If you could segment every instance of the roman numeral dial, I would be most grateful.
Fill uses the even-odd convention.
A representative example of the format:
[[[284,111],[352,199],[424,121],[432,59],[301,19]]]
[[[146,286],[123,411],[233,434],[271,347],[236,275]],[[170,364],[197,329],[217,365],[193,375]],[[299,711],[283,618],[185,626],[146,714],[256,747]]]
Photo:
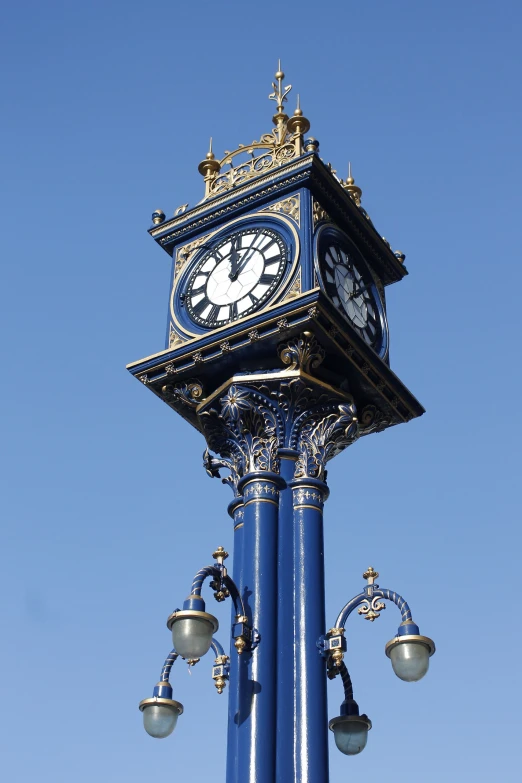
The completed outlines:
[[[275,292],[285,272],[288,254],[287,247],[281,235],[272,229],[256,227],[235,232],[220,240],[198,260],[188,279],[184,299],[189,315],[195,323],[208,328],[216,328],[248,315],[263,306]]]
[[[387,348],[387,329],[384,307],[371,272],[359,252],[346,237],[337,237],[331,233],[326,232],[320,238],[318,245],[319,265],[323,287],[334,305],[364,340],[380,355],[385,355]]]

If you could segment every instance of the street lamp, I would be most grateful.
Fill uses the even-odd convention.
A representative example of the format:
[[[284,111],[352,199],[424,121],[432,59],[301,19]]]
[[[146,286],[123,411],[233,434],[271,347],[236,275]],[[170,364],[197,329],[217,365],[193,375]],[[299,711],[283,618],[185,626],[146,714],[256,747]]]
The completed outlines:
[[[341,676],[344,686],[345,698],[341,706],[339,716],[330,720],[329,729],[333,731],[337,748],[345,755],[356,755],[364,749],[367,742],[368,732],[373,725],[367,715],[360,715],[358,703],[353,699],[353,689],[351,679],[345,664],[341,662],[337,672],[328,671],[329,678],[335,677],[337,673]]]
[[[143,715],[143,722],[145,730],[152,737],[161,739],[170,735],[176,727],[178,718],[183,712],[183,705],[172,699],[173,692],[170,683],[170,674],[173,664],[180,655],[174,648],[168,655],[161,672],[160,680],[154,688],[152,697],[144,699],[139,703],[139,708]],[[212,671],[212,675],[218,694],[223,692],[229,677],[228,657],[220,643],[213,638],[210,645],[216,655]],[[189,665],[195,665],[199,659],[189,659]]]
[[[229,555],[221,546],[213,553],[216,563],[200,570],[194,577],[191,592],[184,603],[183,610],[175,610],[167,619],[167,626],[172,632],[174,647],[165,660],[159,681],[154,688],[152,697],[144,699],[139,703],[139,708],[143,715],[144,728],[149,735],[156,738],[165,738],[174,731],[179,716],[183,711],[183,705],[172,699],[173,691],[169,680],[172,667],[178,657],[185,659],[189,665],[194,665],[212,648],[216,656],[212,670],[212,674],[218,694],[222,694],[229,676],[229,659],[221,645],[212,635],[219,627],[217,619],[205,610],[205,602],[201,595],[201,589],[207,577],[212,577],[211,587],[215,590],[214,596],[219,603],[231,595],[237,612],[232,632],[238,654],[253,647],[253,636],[246,617],[244,604],[233,580],[229,577],[223,562]]]
[[[366,747],[368,732],[373,725],[366,715],[360,715],[358,705],[353,698],[353,691],[351,679],[343,660],[347,647],[345,636],[345,624],[350,614],[357,608],[358,612],[372,622],[379,617],[385,605],[380,599],[388,600],[395,604],[401,612],[402,618],[396,637],[386,644],[385,653],[391,660],[394,672],[402,681],[413,682],[420,680],[428,671],[429,659],[435,652],[435,643],[428,637],[420,635],[418,626],[413,622],[410,608],[405,600],[398,594],[387,589],[380,588],[375,582],[379,575],[371,566],[362,576],[368,582],[363,591],[345,605],[338,616],[335,626],[323,637],[318,640],[318,645],[327,662],[327,675],[331,680],[340,675],[344,685],[345,697],[341,707],[339,716],[330,720],[329,727],[334,733],[336,745],[340,751],[346,755],[356,755]]]

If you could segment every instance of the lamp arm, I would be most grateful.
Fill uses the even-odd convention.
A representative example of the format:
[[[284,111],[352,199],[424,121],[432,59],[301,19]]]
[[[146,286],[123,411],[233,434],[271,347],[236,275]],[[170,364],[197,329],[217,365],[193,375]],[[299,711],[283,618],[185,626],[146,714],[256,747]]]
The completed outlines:
[[[366,592],[361,592],[349,601],[343,608],[339,614],[335,623],[335,628],[344,628],[346,622],[349,616],[367,597]]]
[[[381,597],[392,602],[397,606],[401,613],[402,618],[402,622],[412,622],[412,614],[409,606],[403,597],[393,591],[383,588],[377,587],[373,591],[373,596]]]
[[[220,579],[222,575],[218,567],[214,565],[210,565],[199,570],[194,577],[192,584],[190,595],[201,596],[201,592],[203,584],[206,578],[210,576],[215,577]]]
[[[172,650],[167,657],[163,665],[160,678],[160,682],[165,683],[169,683],[169,679],[172,666],[178,657],[179,657],[175,649]]]
[[[227,574],[223,575],[224,570],[223,566],[209,565],[199,570],[193,578],[190,596],[201,596],[201,592],[204,581],[208,576],[222,581],[228,589],[233,601],[235,609],[237,615],[246,616],[245,607],[240,594],[232,578]]]
[[[231,577],[227,574],[224,579],[225,584],[229,591],[235,607],[236,615],[246,616],[246,611],[244,603],[237,587],[235,583]]]
[[[212,639],[211,646],[216,658],[220,656],[225,656],[225,653],[223,648],[219,642],[214,636]]]
[[[403,597],[391,590],[379,587],[376,585],[368,588],[363,592],[351,599],[342,609],[337,618],[335,625],[336,628],[344,628],[349,615],[361,604],[368,600],[379,597],[392,602],[397,606],[401,613],[402,618],[402,622],[412,622],[412,614],[409,606]]]

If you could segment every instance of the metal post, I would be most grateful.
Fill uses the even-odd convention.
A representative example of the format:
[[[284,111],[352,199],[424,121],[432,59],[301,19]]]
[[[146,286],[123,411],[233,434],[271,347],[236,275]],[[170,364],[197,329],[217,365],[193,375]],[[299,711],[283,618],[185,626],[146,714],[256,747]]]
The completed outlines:
[[[279,475],[267,471],[247,474],[239,481],[238,490],[244,497],[243,555],[242,566],[244,585],[242,594],[250,624],[260,634],[260,644],[251,652],[245,651],[240,657],[238,669],[239,709],[237,717],[238,757],[238,780],[242,783],[275,783],[276,731],[276,709],[277,593],[277,543],[279,490],[284,484]]]
[[[295,650],[294,687],[295,691],[294,780],[299,783],[325,783],[329,780],[328,757],[326,678],[325,665],[318,653],[317,641],[325,629],[325,597],[323,519],[323,505],[328,495],[328,488],[324,482],[309,477],[292,481],[294,508],[294,555],[293,566],[295,585],[294,597],[295,607]]]

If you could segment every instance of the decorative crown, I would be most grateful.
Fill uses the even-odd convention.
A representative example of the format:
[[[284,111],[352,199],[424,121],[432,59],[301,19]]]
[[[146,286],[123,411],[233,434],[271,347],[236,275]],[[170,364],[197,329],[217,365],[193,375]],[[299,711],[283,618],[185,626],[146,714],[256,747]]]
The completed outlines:
[[[304,148],[304,136],[310,128],[310,123],[301,110],[299,96],[294,114],[290,119],[283,109],[292,86],[283,84],[285,75],[279,61],[272,92],[268,97],[277,103],[277,110],[273,117],[274,129],[247,145],[240,144],[234,151],[227,151],[221,160],[216,159],[213,152],[211,139],[209,151],[203,161],[199,164],[198,169],[204,178],[205,190],[203,201],[225,192],[241,184],[302,155],[306,151],[313,151]]]

